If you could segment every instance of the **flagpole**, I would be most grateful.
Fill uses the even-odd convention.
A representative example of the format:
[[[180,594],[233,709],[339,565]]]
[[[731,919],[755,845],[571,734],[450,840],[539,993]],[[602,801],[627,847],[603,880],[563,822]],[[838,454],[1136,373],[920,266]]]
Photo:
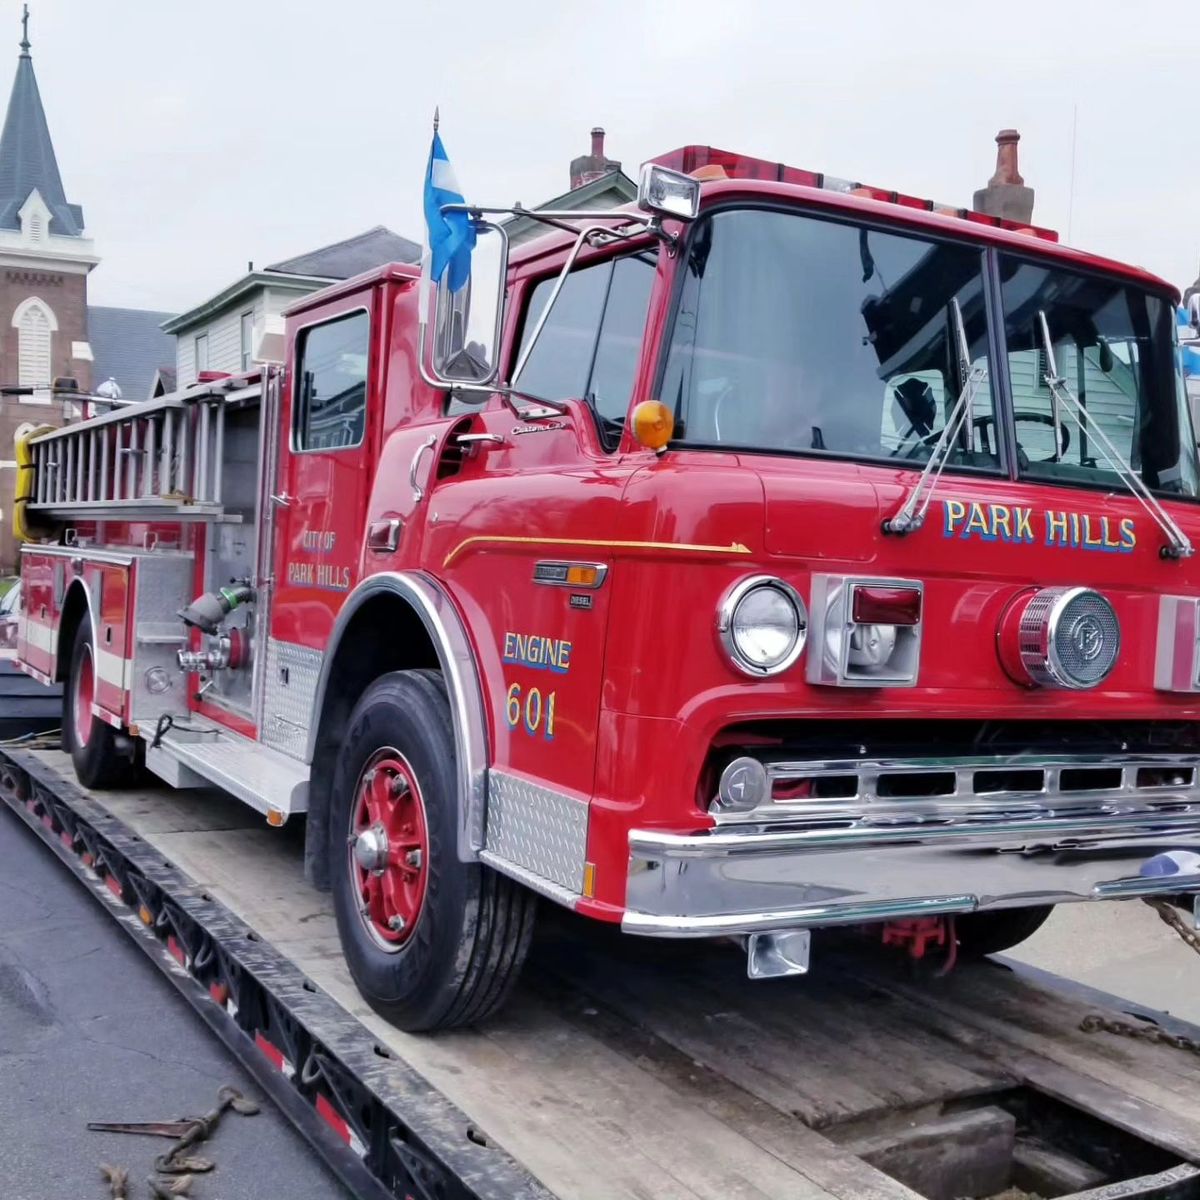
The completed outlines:
[[[439,122],[439,109],[436,105],[433,120],[433,131],[435,135],[438,132]]]

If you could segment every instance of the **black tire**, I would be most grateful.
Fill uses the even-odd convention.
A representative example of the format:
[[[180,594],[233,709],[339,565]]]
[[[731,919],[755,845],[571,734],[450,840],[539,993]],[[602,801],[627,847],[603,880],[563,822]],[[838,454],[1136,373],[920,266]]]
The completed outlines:
[[[959,953],[967,958],[976,958],[1005,951],[1024,941],[1039,929],[1051,913],[1053,905],[1044,905],[973,913],[957,917],[955,924]]]
[[[392,1023],[412,1033],[479,1023],[502,1005],[518,975],[530,944],[537,898],[526,889],[481,864],[460,862],[457,850],[458,809],[456,759],[451,715],[441,673],[421,670],[390,673],[373,682],[352,712],[335,767],[331,802],[330,875],[340,939],[352,977],[368,1004]],[[369,873],[355,860],[350,838],[364,820],[360,788],[369,787],[366,770],[390,772],[395,751],[412,774],[425,834],[423,895],[411,923],[388,935],[378,917],[385,909],[361,911],[371,884]],[[382,949],[382,938],[403,937],[402,943]],[[394,792],[400,776],[384,774]]]
[[[120,786],[131,780],[134,769],[133,754],[118,743],[118,731],[89,712],[95,684],[95,655],[90,616],[85,614],[77,628],[72,646],[67,683],[64,691],[62,739],[64,749],[71,755],[77,777],[86,788],[104,788]]]

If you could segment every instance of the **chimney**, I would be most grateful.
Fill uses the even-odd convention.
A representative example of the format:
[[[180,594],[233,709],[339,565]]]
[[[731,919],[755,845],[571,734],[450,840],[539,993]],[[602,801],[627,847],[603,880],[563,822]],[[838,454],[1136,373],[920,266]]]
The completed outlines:
[[[1026,186],[1018,168],[1018,143],[1021,135],[1014,129],[1005,129],[996,134],[997,160],[996,170],[986,187],[975,192],[973,206],[975,211],[1023,224],[1031,223],[1034,203],[1034,190]]]
[[[591,154],[572,159],[570,166],[570,190],[575,190],[607,174],[620,170],[620,162],[608,159],[604,152],[604,144],[605,130],[600,127],[594,127],[591,131]]]

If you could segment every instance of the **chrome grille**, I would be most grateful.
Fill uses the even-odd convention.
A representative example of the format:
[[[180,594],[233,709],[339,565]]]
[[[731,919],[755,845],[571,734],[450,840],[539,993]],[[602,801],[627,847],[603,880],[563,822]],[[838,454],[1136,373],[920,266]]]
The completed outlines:
[[[1105,756],[1101,755],[1013,755],[985,757],[790,761],[763,759],[770,785],[770,799],[749,812],[713,813],[718,825],[740,824],[839,825],[996,818],[1077,815],[1134,811],[1179,811],[1181,806],[1200,808],[1200,755]]]

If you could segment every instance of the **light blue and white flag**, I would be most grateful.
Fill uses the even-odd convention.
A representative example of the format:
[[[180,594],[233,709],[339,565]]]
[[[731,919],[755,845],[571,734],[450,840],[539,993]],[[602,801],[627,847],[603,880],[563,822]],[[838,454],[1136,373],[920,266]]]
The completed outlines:
[[[1184,374],[1191,377],[1200,376],[1200,344],[1197,344],[1196,332],[1191,325],[1189,313],[1186,308],[1179,306],[1177,310],[1177,330],[1181,351],[1181,357]]]
[[[428,245],[431,258],[430,278],[436,285],[448,270],[448,284],[450,292],[458,292],[469,278],[471,253],[475,243],[475,230],[467,213],[463,211],[442,212],[442,205],[461,204],[464,200],[440,137],[435,128],[431,148],[424,193],[424,205],[428,234]]]

